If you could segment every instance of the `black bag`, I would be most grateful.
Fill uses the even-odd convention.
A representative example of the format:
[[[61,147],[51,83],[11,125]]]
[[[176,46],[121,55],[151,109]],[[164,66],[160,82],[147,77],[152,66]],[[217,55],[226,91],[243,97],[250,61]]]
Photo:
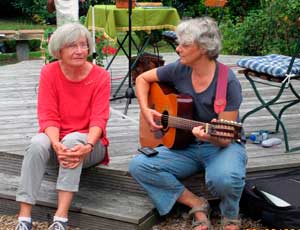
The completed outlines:
[[[261,220],[266,226],[279,229],[293,229],[291,228],[300,229],[300,170],[297,171],[258,179],[250,179],[246,180],[246,185],[242,195],[240,204],[242,213],[244,213],[255,220]]]
[[[135,83],[135,81],[138,76],[142,73],[151,69],[164,65],[164,62],[163,57],[158,54],[155,54],[144,52],[139,58],[136,63],[133,69],[132,70],[132,81],[134,85]],[[132,57],[132,62],[134,62],[136,58],[137,57]]]

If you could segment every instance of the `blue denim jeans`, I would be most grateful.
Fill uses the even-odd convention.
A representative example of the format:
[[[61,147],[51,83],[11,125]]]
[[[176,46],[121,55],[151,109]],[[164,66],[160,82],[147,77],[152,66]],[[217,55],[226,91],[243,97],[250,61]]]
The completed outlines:
[[[167,214],[172,208],[179,196],[180,196],[186,187],[179,181],[202,170],[205,170],[205,178],[206,186],[212,194],[220,198],[220,208],[222,216],[229,218],[237,218],[239,213],[239,202],[245,183],[245,179],[247,158],[245,148],[242,144],[234,143],[225,148],[221,148],[208,143],[196,143],[188,146],[187,148],[178,150],[173,149],[169,149],[163,146],[155,148],[160,153],[153,157],[148,157],[142,154],[137,155],[130,163],[129,170],[134,179],[146,190],[150,198],[161,215]]]

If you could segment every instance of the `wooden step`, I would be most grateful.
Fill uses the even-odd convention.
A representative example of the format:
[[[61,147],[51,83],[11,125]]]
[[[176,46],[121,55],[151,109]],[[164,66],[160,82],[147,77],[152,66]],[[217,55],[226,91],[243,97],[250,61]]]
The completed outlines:
[[[148,229],[157,222],[157,215],[151,203],[146,196],[138,195],[116,189],[105,189],[100,186],[90,186],[86,183],[85,186],[81,186],[80,191],[75,195],[70,212],[70,225],[79,227],[83,229],[115,230],[121,227],[122,230],[144,229]],[[57,201],[57,193],[55,189],[55,182],[43,180],[38,197],[37,205],[33,208],[33,216],[36,220],[47,221],[51,221]],[[13,215],[17,213],[18,207],[15,197],[19,180],[19,176],[4,173],[0,173],[1,180],[0,185],[0,200],[1,204],[0,209],[0,213]]]
[[[112,162],[119,162],[115,164],[112,163],[113,167],[101,165],[89,168],[83,170],[81,178],[80,186],[92,186],[99,187],[107,189],[118,189],[127,192],[140,194],[145,195],[145,191],[139,186],[129,174],[127,169],[130,158],[126,157],[127,159],[125,160],[119,157],[116,159],[112,158]],[[19,176],[22,164],[23,157],[22,155],[0,152],[0,172],[17,176]],[[44,179],[50,182],[55,182],[57,177],[57,169],[48,167],[45,174]]]
[[[83,170],[81,179],[80,183],[80,187],[100,187],[106,189],[118,189],[118,190],[131,193],[131,194],[146,195],[146,192],[141,187],[131,176],[128,171],[128,165],[131,160],[134,156],[134,155],[120,156],[112,157],[109,166],[101,165],[96,166],[88,169]],[[22,155],[0,152],[0,172],[2,173],[14,175],[19,177],[23,157]],[[204,176],[202,172],[184,180],[183,183],[192,191],[197,194],[205,197],[208,199],[216,199],[208,191],[205,187],[204,180]],[[44,180],[51,182],[55,182],[57,177],[57,170],[48,168],[44,177]]]

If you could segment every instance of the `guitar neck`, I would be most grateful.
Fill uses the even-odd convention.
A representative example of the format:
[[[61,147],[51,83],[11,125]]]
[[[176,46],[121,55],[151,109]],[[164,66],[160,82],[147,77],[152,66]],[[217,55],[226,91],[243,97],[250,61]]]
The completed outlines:
[[[163,115],[162,120],[162,124],[164,119],[167,119],[167,123],[169,127],[170,127],[187,130],[191,130],[195,127],[200,126],[206,126],[206,129],[208,129],[209,124],[207,123],[196,121],[179,117],[166,115]]]

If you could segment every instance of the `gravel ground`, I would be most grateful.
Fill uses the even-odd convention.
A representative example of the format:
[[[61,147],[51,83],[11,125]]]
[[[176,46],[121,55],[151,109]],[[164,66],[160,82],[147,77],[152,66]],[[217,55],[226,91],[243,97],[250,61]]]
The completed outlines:
[[[16,226],[18,221],[17,220],[17,216],[14,216],[0,215],[0,230],[14,230]],[[33,230],[47,230],[50,223],[46,222],[33,222]],[[69,228],[69,230],[80,230],[80,228]]]
[[[162,222],[160,224],[153,227],[152,230],[190,230],[191,228],[191,224],[192,220],[191,219],[188,215],[189,214],[185,213],[178,217],[175,215],[168,217]],[[242,218],[242,225],[241,230],[261,230],[268,229],[262,225],[259,221],[254,221],[249,218]],[[214,230],[221,230],[220,217],[221,216],[217,215],[211,217],[211,221]]]
[[[158,225],[153,226],[152,230],[187,230],[191,229],[191,219],[189,218],[187,212],[179,215],[173,214],[169,215],[169,216],[164,218]],[[4,216],[0,216],[0,230],[14,230],[17,223],[17,216],[8,216],[2,215]],[[258,221],[254,221],[248,218],[242,218],[242,228],[240,229],[247,230],[262,230],[267,228],[262,226]],[[47,230],[49,223],[45,222],[33,222],[33,230]],[[216,216],[212,216],[211,220],[215,230],[221,230],[220,225],[220,220],[218,215],[214,215]],[[80,228],[69,228],[69,230],[80,230]],[[120,226],[120,230],[123,228]]]

